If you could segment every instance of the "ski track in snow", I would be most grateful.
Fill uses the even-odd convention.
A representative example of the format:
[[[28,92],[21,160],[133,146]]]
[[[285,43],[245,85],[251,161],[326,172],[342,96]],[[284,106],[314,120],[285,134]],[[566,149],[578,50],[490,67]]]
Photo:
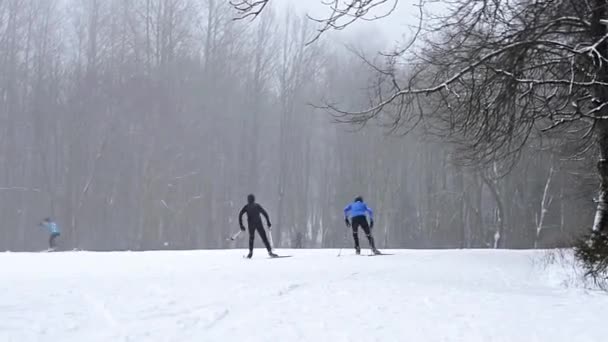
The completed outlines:
[[[563,286],[565,274],[555,266],[541,268],[535,260],[542,258],[542,252],[526,251],[463,250],[426,251],[394,250],[395,255],[378,258],[336,258],[337,250],[282,250],[280,254],[294,254],[293,258],[268,260],[263,251],[257,251],[252,260],[242,260],[243,250],[220,251],[130,252],[0,253],[0,341],[15,342],[44,341],[193,341],[390,341],[537,342],[604,341],[605,311],[608,306],[608,294]],[[348,257],[353,251],[343,251]]]

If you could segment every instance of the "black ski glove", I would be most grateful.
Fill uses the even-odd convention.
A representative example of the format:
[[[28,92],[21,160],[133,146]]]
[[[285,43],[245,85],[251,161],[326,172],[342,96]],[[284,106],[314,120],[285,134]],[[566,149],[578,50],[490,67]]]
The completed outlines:
[[[370,228],[374,228],[374,221],[372,218],[370,221]]]
[[[241,225],[240,229],[242,230],[240,231],[245,231],[246,230],[244,226]]]
[[[270,229],[272,226],[273,225],[269,222],[267,222],[268,229]]]
[[[346,226],[350,228],[351,226],[351,224],[349,220],[347,219],[349,218],[345,218],[345,222]]]

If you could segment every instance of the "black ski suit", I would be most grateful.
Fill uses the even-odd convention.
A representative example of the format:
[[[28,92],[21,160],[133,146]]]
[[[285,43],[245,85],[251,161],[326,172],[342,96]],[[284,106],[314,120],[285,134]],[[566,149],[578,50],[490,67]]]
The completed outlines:
[[[361,227],[366,235],[368,239],[371,248],[374,250],[376,249],[373,237],[371,234],[371,230],[367,220],[366,216],[356,216],[351,218],[351,222],[355,247],[358,251],[360,248],[358,233],[358,228]]]
[[[269,253],[272,249],[269,243],[260,215],[263,215],[266,220],[268,226],[270,227],[271,225],[268,214],[267,213],[262,206],[255,202],[253,203],[249,203],[243,207],[239,214],[239,224],[242,230],[244,229],[242,218],[245,213],[247,214],[248,227],[249,235],[249,248],[250,252],[253,251],[255,233],[256,229]]]

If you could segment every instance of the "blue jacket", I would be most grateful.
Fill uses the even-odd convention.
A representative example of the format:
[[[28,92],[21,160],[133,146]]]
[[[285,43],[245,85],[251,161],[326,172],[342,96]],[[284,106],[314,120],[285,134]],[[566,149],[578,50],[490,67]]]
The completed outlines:
[[[58,226],[55,222],[46,222],[46,221],[42,223],[42,226],[48,230],[50,234],[60,234],[60,230]]]
[[[345,218],[351,218],[359,216],[364,216],[369,213],[369,217],[372,221],[373,219],[373,212],[371,208],[369,208],[365,202],[353,202],[344,208],[344,212]]]

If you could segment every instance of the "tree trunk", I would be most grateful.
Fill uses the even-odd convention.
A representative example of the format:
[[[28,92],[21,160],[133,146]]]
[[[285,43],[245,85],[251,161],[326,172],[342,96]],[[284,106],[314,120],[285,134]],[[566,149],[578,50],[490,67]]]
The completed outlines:
[[[459,235],[459,244],[460,248],[467,248],[467,236],[465,218],[465,205],[466,201],[465,199],[466,195],[464,187],[464,179],[463,170],[459,167],[456,172],[455,182],[457,195],[459,200],[456,216],[457,216],[457,220]]]
[[[540,235],[543,229],[544,220],[549,207],[553,199],[549,195],[549,191],[554,172],[553,161],[550,169],[549,174],[546,181],[541,201],[541,205],[539,217],[537,223],[535,239],[534,244],[534,248],[538,248],[538,246]]]
[[[608,123],[604,120],[599,120],[597,123],[598,136],[599,158],[597,165],[597,170],[600,182],[599,185],[597,207],[593,225],[593,232],[605,232],[608,224]]]
[[[596,122],[597,141],[599,152],[599,159],[597,165],[597,170],[600,182],[598,192],[598,199],[596,212],[593,225],[593,232],[605,232],[608,224],[608,121],[599,118]],[[593,3],[593,13],[591,22],[593,37],[599,41],[606,35],[607,27],[601,22],[606,16],[606,6],[604,0],[595,0]],[[608,102],[608,90],[603,87],[596,87],[594,90],[596,98],[603,103]],[[604,66],[600,74],[601,78],[597,81],[607,82],[608,78],[608,67]],[[603,117],[607,115],[606,109],[597,111],[596,115]],[[603,50],[607,50],[607,44],[604,42],[598,49]]]
[[[491,180],[486,176],[482,174],[482,178],[488,187],[494,198],[497,206],[496,208],[498,216],[498,225],[494,237],[494,243],[493,248],[497,249],[503,247],[504,231],[504,217],[505,215],[504,208],[497,185],[495,181]]]

